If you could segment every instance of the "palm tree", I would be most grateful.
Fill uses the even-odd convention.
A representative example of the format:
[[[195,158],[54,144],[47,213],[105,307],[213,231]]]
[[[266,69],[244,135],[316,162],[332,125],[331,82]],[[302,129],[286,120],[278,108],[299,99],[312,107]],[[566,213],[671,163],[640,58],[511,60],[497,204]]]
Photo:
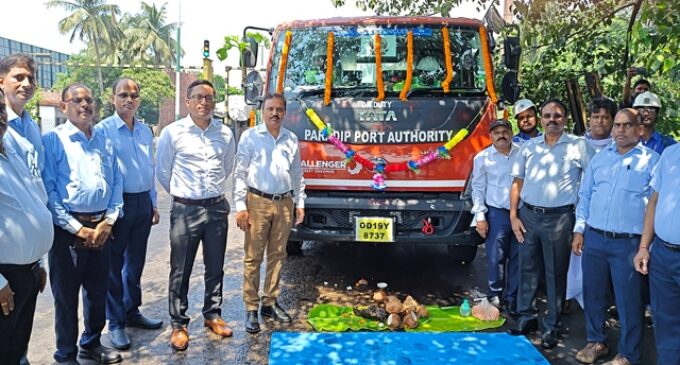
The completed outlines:
[[[166,2],[159,8],[154,4],[149,4],[145,2],[141,2],[141,6],[140,13],[127,17],[124,22],[125,36],[129,42],[127,46],[128,52],[133,58],[143,61],[149,60],[157,66],[161,65],[170,66],[173,64],[175,56],[173,51],[176,45],[176,40],[172,37],[178,24],[174,23],[166,24],[167,15]]]
[[[62,34],[71,33],[70,39],[71,43],[76,38],[86,43],[88,47],[93,47],[95,54],[100,95],[104,93],[103,79],[101,69],[101,46],[115,44],[116,40],[121,39],[122,33],[116,23],[115,16],[120,14],[120,8],[116,5],[107,4],[105,0],[51,0],[45,3],[47,8],[62,8],[71,14],[59,21],[59,29]]]

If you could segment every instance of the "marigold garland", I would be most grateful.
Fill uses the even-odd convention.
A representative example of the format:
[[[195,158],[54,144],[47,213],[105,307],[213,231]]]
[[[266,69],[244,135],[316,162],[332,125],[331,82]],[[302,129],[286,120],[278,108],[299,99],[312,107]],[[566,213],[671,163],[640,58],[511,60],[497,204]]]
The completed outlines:
[[[256,123],[256,112],[255,110],[251,110],[249,113],[249,127],[254,127]]]
[[[334,32],[329,32],[328,34],[326,55],[327,53],[326,66],[325,84],[324,101],[324,105],[329,105],[331,96],[332,89],[333,73],[333,61],[334,39]]]
[[[405,171],[410,170],[416,174],[420,173],[420,169],[439,158],[444,159],[450,159],[449,151],[464,139],[469,133],[467,127],[460,130],[447,142],[435,150],[428,153],[419,159],[396,163],[374,163],[358,154],[334,135],[331,126],[323,121],[313,109],[305,105],[305,113],[313,124],[320,130],[323,137],[339,149],[346,157],[346,163],[353,160],[370,170],[374,171],[372,187],[377,190],[384,190],[387,186],[385,179],[387,173]]]
[[[374,42],[375,48],[376,79],[378,95],[376,99],[378,101],[383,101],[385,97],[384,83],[382,71],[382,59],[381,42],[381,38],[380,34],[376,33],[375,36],[375,40]]]
[[[287,62],[290,46],[292,35],[292,31],[286,31],[285,38],[281,56],[278,74],[276,92],[282,95],[284,82],[286,68],[287,66]]]
[[[400,100],[405,101],[407,100],[407,95],[410,89],[412,80],[413,58],[413,31],[408,31],[407,36],[407,70],[406,77],[403,88],[400,93]]]
[[[447,27],[442,27],[442,34],[444,49],[444,55],[446,70],[446,77],[441,84],[445,93],[448,93],[450,90],[450,84],[453,78],[453,67],[451,58],[450,41],[449,31]]]
[[[491,63],[491,57],[489,53],[488,41],[487,38],[488,34],[486,29],[484,26],[480,26],[479,30],[480,34],[480,41],[481,45],[485,71],[487,90],[490,98],[493,103],[496,104],[498,100],[496,95],[493,76],[492,73],[493,71]]]

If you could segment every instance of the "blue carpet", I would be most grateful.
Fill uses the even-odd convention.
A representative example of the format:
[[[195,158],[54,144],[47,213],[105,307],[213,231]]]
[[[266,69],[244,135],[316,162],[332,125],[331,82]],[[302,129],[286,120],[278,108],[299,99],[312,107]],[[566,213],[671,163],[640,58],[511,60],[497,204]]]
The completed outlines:
[[[515,337],[502,333],[429,333],[379,332],[309,333],[276,332],[272,334],[269,358],[269,365],[311,364],[336,365],[354,364],[359,365],[408,365],[465,364],[485,364],[492,365],[515,364],[550,364],[524,336]]]

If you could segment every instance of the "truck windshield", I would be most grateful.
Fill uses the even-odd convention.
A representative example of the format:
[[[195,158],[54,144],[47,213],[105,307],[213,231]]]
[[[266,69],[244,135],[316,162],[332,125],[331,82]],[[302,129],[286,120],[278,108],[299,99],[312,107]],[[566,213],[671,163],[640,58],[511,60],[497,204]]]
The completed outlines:
[[[375,33],[381,34],[381,63],[384,86],[387,95],[396,95],[403,89],[407,73],[407,31],[413,30],[413,54],[411,91],[442,90],[441,83],[447,77],[443,40],[441,27],[386,26],[340,26],[293,29],[284,81],[284,94],[288,97],[294,97],[300,94],[322,92],[325,88],[327,64],[328,34],[333,31],[334,37],[332,76],[332,88],[335,93],[350,93],[354,96],[377,93],[375,46]],[[478,92],[485,89],[485,72],[483,64],[478,30],[470,28],[450,27],[449,32],[449,43],[451,54],[453,77],[450,88],[459,92]],[[279,32],[277,37],[270,82],[271,92],[276,88],[282,51],[285,41],[285,32]]]

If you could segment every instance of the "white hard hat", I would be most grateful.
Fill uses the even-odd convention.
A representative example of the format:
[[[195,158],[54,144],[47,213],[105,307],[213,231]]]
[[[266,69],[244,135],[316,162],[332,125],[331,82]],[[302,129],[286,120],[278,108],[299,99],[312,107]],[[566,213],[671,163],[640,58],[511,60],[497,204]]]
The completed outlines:
[[[520,99],[514,104],[513,109],[514,116],[516,116],[522,112],[531,108],[537,109],[536,108],[536,106],[531,100],[527,99]]]
[[[426,56],[419,61],[416,67],[417,70],[428,71],[436,71],[441,69],[440,65],[434,57],[430,56]]]
[[[634,100],[633,107],[652,107],[661,108],[661,103],[659,97],[655,94],[651,92],[647,91],[638,95]]]

